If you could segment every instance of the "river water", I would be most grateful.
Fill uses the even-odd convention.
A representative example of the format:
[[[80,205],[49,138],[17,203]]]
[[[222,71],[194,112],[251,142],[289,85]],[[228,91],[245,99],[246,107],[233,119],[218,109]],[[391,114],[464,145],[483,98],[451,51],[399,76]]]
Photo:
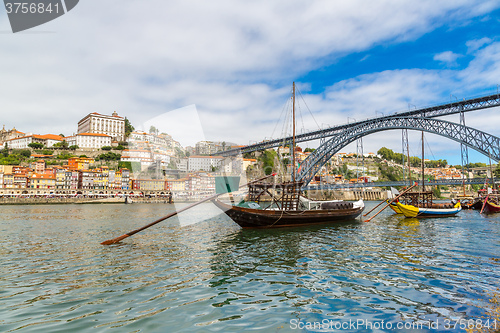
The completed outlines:
[[[338,224],[280,229],[242,230],[211,204],[207,203],[128,238],[116,245],[102,246],[101,242],[142,226],[174,210],[175,206],[166,204],[142,204],[2,206],[0,220],[0,332],[311,332],[330,331],[336,327],[346,332],[407,331],[464,331],[464,320],[476,320],[487,313],[489,295],[500,286],[500,216],[482,216],[476,211],[461,211],[457,217],[420,220],[393,215],[389,209],[368,223],[359,220]],[[367,203],[368,210],[376,203]]]

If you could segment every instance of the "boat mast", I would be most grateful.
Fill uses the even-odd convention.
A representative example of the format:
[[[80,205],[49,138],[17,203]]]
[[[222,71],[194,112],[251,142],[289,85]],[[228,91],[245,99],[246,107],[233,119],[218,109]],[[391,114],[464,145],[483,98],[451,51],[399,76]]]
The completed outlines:
[[[492,168],[491,159],[491,153],[490,151],[488,152],[489,156],[489,163],[490,173],[490,177],[492,184],[492,190],[495,190],[495,181]]]
[[[295,146],[296,142],[295,141],[295,82],[293,82],[292,97],[292,108],[293,126],[292,145],[292,182],[295,182]]]
[[[425,192],[424,175],[424,133],[422,130],[422,162],[421,166],[422,170],[422,192]]]
[[[407,148],[407,157],[408,173],[409,181],[409,185],[410,187],[412,182],[411,169],[410,159],[409,148],[409,141],[407,136],[407,142],[406,140]]]

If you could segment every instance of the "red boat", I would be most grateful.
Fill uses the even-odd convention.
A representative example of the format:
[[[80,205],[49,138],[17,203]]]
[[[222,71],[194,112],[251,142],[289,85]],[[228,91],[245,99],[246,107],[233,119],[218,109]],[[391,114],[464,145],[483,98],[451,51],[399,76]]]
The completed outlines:
[[[484,205],[483,213],[495,213],[500,212],[500,205],[499,205],[495,203],[490,200],[487,200]]]

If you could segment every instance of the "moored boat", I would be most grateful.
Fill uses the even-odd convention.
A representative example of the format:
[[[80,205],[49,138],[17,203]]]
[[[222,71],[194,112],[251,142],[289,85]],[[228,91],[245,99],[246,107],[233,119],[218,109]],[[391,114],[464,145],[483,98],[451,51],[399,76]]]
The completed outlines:
[[[402,214],[402,212],[398,206],[397,206],[396,202],[391,202],[390,200],[386,200],[386,201],[389,205],[390,208],[397,214]]]
[[[357,202],[344,202],[343,206],[334,207],[331,209],[312,209],[308,210],[298,209],[294,210],[272,209],[263,209],[257,204],[252,202],[244,202],[248,206],[240,205],[232,205],[217,199],[213,201],[216,206],[225,212],[226,215],[243,228],[268,228],[300,226],[324,223],[330,223],[353,220],[361,214],[364,208],[364,203],[362,199]],[[250,206],[249,203],[254,203]],[[256,208],[249,208],[252,206]]]
[[[243,228],[264,228],[298,226],[352,220],[359,216],[365,207],[362,199],[354,203],[339,200],[322,202],[308,199],[302,195],[302,189],[304,182],[296,179],[295,166],[296,162],[295,155],[295,82],[292,91],[292,110],[293,128],[291,150],[291,181],[286,181],[275,183],[252,182],[248,184],[248,194],[246,198],[235,205],[230,194],[231,204],[222,201],[218,198],[213,199],[213,203],[235,222]],[[224,185],[220,188],[226,188],[230,191],[231,186]]]
[[[304,182],[296,181],[297,182],[267,183],[257,182],[248,184],[248,193],[246,200],[242,200],[237,204],[224,202],[218,198],[214,199],[213,203],[235,222],[243,228],[261,228],[297,226],[353,220],[361,214],[365,205],[362,199],[356,202],[348,202],[340,200],[326,201],[314,201],[304,197],[301,191]]]
[[[484,213],[496,213],[500,212],[500,205],[495,203],[489,199],[488,198],[484,204],[483,214]]]
[[[442,217],[453,216],[462,210],[460,202],[457,202],[454,206],[450,207],[445,206],[443,207],[417,207],[412,205],[408,205],[397,202],[397,206],[405,217],[415,217],[419,218],[430,217]]]

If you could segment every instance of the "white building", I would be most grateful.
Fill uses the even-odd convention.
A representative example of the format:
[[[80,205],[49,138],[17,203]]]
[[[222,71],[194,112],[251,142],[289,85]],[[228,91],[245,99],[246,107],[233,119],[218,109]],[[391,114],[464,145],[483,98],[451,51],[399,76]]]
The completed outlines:
[[[121,157],[121,161],[128,162],[140,162],[141,164],[141,170],[145,170],[147,167],[151,166],[154,162],[152,154],[150,150],[144,149],[127,149],[125,150],[124,150]]]
[[[188,171],[212,171],[212,168],[220,168],[225,157],[217,156],[190,156],[188,159]]]
[[[116,110],[111,116],[105,115],[100,114],[95,112],[91,113],[82,119],[78,123],[78,134],[87,133],[95,133],[106,134],[110,136],[113,141],[125,141],[125,118],[117,115]]]
[[[99,149],[105,146],[111,146],[112,139],[110,135],[105,134],[93,133],[79,133],[74,136],[66,137],[65,139],[69,146],[76,145],[82,149]]]
[[[171,156],[175,156],[176,152],[176,148],[178,143],[174,141],[170,135],[164,133],[160,134],[156,134],[139,131],[135,131],[130,134],[128,139],[129,147],[132,149],[149,149],[152,153]],[[182,146],[180,149],[182,150]]]
[[[38,143],[42,144],[47,147],[52,147],[56,143],[62,142],[63,140],[62,136],[52,134],[42,135],[29,134],[29,135],[24,136],[17,138],[11,139],[6,141],[8,147],[12,149],[24,149],[29,148],[29,143]]]
[[[181,158],[183,159],[179,159],[176,164],[178,170],[187,172],[188,170],[188,158]]]

